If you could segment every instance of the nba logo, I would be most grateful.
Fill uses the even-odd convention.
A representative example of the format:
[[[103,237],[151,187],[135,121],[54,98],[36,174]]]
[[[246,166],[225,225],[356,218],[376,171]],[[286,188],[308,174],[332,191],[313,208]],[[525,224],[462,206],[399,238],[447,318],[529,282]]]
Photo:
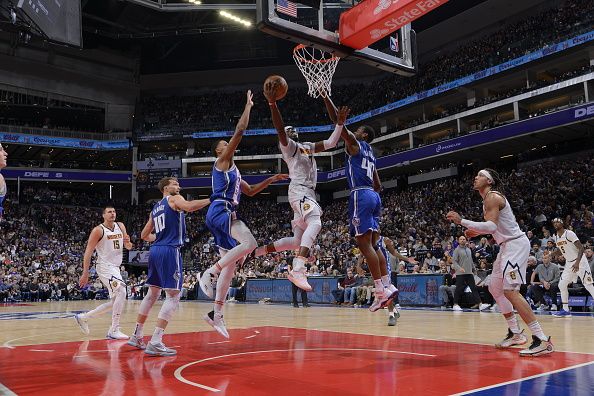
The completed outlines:
[[[398,36],[394,37],[395,36],[390,36],[390,49],[394,52],[399,52],[399,47]]]

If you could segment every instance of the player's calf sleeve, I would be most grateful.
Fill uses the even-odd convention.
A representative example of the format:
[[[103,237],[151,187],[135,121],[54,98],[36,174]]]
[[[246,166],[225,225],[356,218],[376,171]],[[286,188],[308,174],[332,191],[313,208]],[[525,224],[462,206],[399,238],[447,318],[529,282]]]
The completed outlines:
[[[115,296],[113,300],[112,315],[112,328],[117,328],[120,323],[120,317],[123,310],[126,299],[126,289],[124,285],[120,285],[114,292]]]
[[[298,249],[301,243],[301,239],[300,238],[292,237],[286,237],[274,242],[274,245],[275,251],[280,252],[278,251],[294,250]]]
[[[321,221],[319,216],[317,216],[311,219],[310,219],[305,230],[301,239],[300,246],[305,247],[309,249],[313,246],[322,227]]]

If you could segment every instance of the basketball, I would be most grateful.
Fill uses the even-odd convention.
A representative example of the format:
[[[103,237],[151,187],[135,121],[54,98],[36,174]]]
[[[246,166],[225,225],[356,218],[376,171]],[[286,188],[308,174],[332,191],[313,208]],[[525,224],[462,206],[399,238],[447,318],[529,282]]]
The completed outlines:
[[[273,75],[266,78],[264,85],[265,88],[267,84],[271,83],[275,86],[274,93],[275,91],[274,98],[275,101],[283,99],[287,93],[288,89],[288,85],[286,81],[283,77],[277,75]]]

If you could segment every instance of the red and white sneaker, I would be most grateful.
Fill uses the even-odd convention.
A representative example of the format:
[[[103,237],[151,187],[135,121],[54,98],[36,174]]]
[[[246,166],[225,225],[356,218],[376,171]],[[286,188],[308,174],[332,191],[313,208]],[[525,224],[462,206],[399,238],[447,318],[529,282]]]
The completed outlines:
[[[296,270],[291,270],[287,276],[288,280],[289,280],[299,288],[307,292],[312,291],[312,286],[308,283],[306,273],[305,275],[305,270],[298,271]]]
[[[391,303],[398,293],[397,289],[391,292],[387,287],[383,287],[385,288],[381,291],[375,290],[375,298],[372,304],[369,308],[370,312],[375,312],[378,310],[382,309]]]

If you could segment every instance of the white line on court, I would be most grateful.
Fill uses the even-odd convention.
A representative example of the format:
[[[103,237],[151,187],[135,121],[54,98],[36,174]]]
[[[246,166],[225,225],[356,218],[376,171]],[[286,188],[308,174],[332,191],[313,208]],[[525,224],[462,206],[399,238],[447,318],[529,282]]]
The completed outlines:
[[[272,350],[252,351],[216,356],[199,360],[194,362],[191,362],[182,366],[175,370],[174,374],[175,378],[184,383],[196,387],[213,392],[220,392],[221,390],[191,381],[184,378],[182,374],[183,370],[191,366],[205,362],[229,357],[265,353],[300,351],[354,351],[377,352],[385,353],[402,354],[436,358],[436,355],[423,354],[410,352],[360,348],[304,348],[302,349],[284,349]]]

